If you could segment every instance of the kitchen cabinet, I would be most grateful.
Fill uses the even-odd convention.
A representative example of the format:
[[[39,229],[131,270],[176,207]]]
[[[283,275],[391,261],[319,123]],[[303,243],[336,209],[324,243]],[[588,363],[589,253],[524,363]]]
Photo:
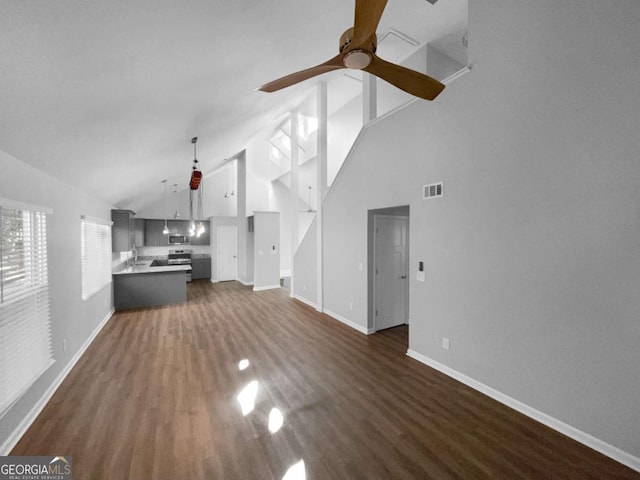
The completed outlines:
[[[135,212],[128,210],[111,210],[111,218],[113,223],[112,228],[112,252],[123,252],[130,251],[133,249],[135,242]]]
[[[164,246],[168,245],[168,236],[162,233],[166,221],[158,219],[146,219],[144,222],[144,234],[143,245],[148,246]],[[171,235],[182,235],[189,236],[189,232],[190,220],[168,220],[167,225]],[[199,237],[190,237],[190,245],[201,246],[206,246],[210,245],[210,221],[203,221],[205,228],[205,232]],[[139,246],[136,236],[136,246]]]
[[[192,275],[192,279],[196,279],[211,278],[211,257],[200,257],[198,258],[191,258]]]
[[[185,271],[160,271],[156,273],[137,273],[118,275],[113,275],[114,293],[114,306],[116,310],[180,303],[185,302],[187,298]]]
[[[188,236],[189,232],[188,233],[189,227],[189,222],[186,220],[168,220],[168,227],[171,235],[183,235]]]
[[[136,218],[134,224],[135,225],[134,232],[134,243],[135,247],[141,247],[145,245],[145,219]]]
[[[156,219],[145,219],[145,233],[144,246],[164,246],[168,245],[168,240],[167,235],[162,233],[164,228],[165,221]]]
[[[206,246],[210,245],[210,221],[202,221],[205,228],[205,232],[198,237],[197,236],[191,237],[191,245],[202,246],[206,245]],[[196,225],[199,225],[200,222],[196,222]]]

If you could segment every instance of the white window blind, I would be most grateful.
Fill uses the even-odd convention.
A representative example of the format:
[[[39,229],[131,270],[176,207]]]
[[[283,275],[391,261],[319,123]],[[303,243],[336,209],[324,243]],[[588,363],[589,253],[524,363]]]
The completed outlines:
[[[85,300],[112,282],[111,269],[111,222],[85,216],[81,216],[81,254],[82,276],[82,299]]]
[[[48,287],[46,213],[0,200],[0,230],[1,234],[0,251],[0,418],[54,362],[52,350]]]

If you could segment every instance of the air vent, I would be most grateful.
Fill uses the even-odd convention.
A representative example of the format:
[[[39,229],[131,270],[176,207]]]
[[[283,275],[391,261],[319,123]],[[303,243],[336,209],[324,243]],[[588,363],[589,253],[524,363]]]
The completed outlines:
[[[443,196],[443,182],[435,183],[423,186],[423,199],[427,200],[428,199],[438,198]]]

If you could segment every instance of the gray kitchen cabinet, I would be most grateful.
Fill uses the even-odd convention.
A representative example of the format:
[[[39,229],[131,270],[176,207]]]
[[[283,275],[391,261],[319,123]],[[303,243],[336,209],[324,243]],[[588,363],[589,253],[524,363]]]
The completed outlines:
[[[162,271],[164,272],[113,275],[114,291],[114,304],[115,310],[119,310],[184,302],[187,300],[185,271]]]
[[[112,252],[123,252],[130,251],[133,249],[135,242],[135,212],[128,210],[111,210],[111,218],[113,223],[112,230]]]
[[[192,279],[196,279],[211,278],[211,257],[200,257],[198,258],[192,258],[191,262],[192,272]]]
[[[162,233],[164,228],[165,221],[156,219],[145,219],[145,237],[144,246],[164,246],[168,245],[168,240],[167,235]]]
[[[135,221],[134,240],[135,238],[134,244],[137,248],[145,245],[145,219],[137,218],[136,217]]]
[[[202,246],[206,245],[206,246],[210,245],[210,221],[203,221],[205,228],[205,232],[198,237],[197,236],[191,237],[191,245]],[[199,225],[200,222],[196,222],[196,225]]]
[[[168,220],[168,227],[170,231],[170,234],[177,235],[183,235],[188,236],[189,232],[188,233],[189,227],[189,221],[185,220]]]

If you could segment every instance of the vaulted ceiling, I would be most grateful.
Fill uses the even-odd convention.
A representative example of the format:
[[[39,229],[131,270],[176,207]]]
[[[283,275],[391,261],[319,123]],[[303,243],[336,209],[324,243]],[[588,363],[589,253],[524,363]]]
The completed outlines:
[[[205,174],[244,148],[250,139],[263,130],[271,128],[319,78],[310,80],[296,87],[271,94],[253,91],[257,86],[291,72],[323,62],[337,53],[339,35],[353,24],[353,0],[212,1],[198,0],[110,0],[1,0],[0,5],[0,149],[71,184],[75,184],[111,204],[138,210],[153,197],[162,196],[161,179],[187,186],[193,152],[190,138],[198,136],[198,156]],[[441,0],[434,5],[424,0],[389,0],[377,32],[396,30],[422,44],[467,24],[467,0]]]

